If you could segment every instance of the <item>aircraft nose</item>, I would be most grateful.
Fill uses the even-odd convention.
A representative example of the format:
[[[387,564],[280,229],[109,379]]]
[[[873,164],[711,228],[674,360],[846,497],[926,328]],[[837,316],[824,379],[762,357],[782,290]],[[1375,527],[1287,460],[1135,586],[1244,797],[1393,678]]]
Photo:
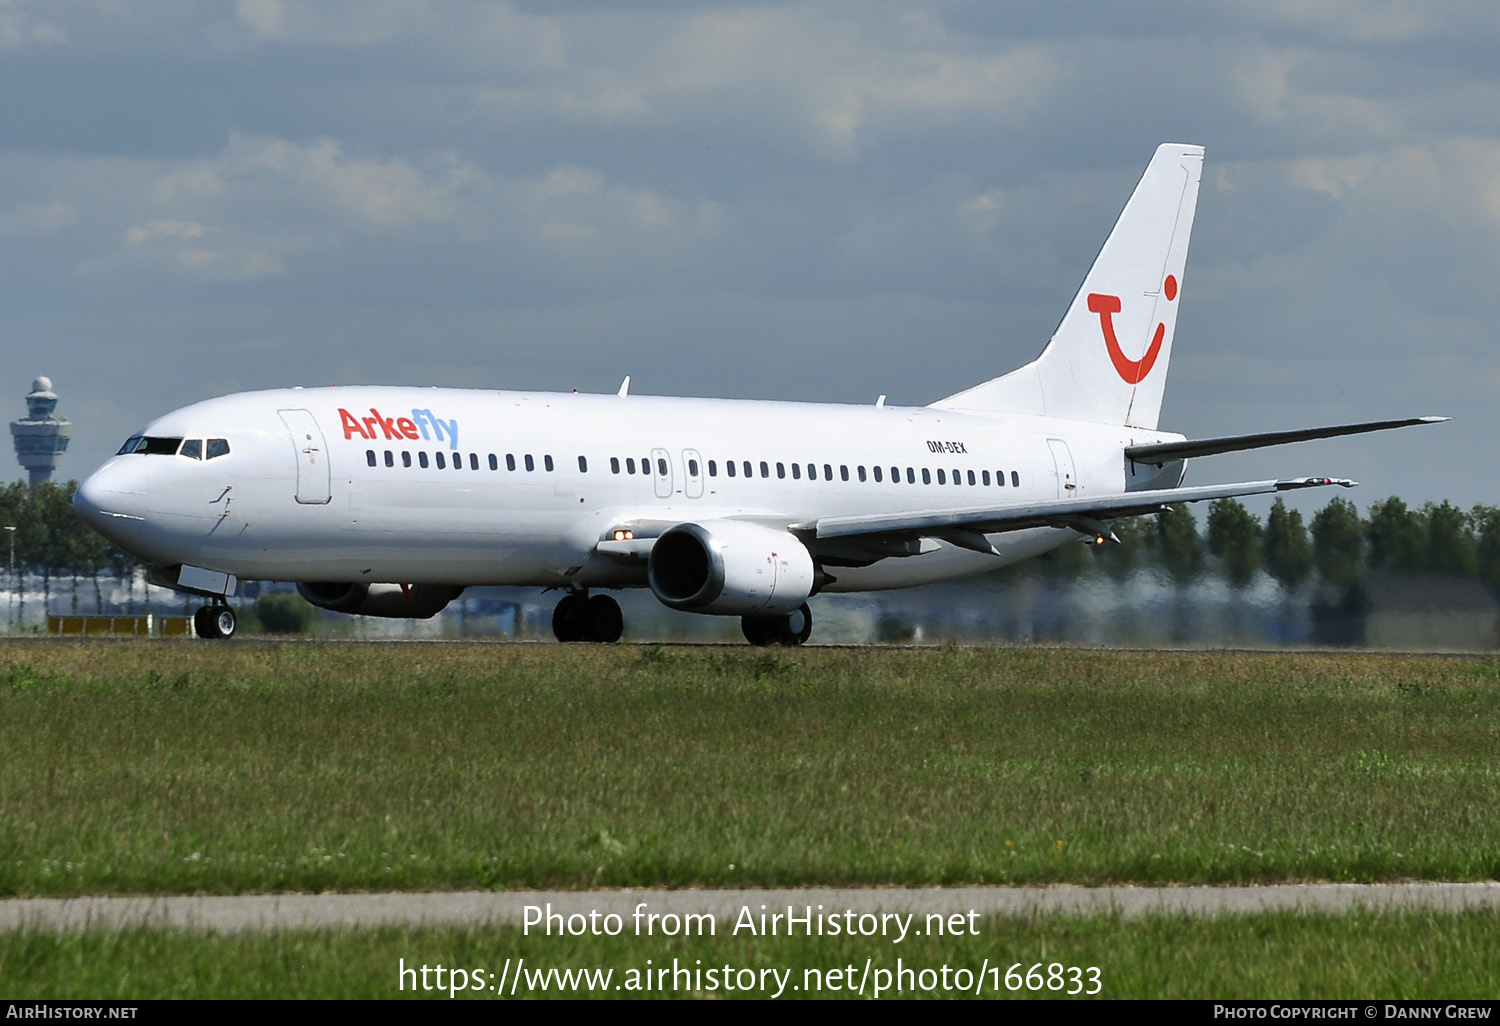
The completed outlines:
[[[73,498],[74,509],[85,523],[115,543],[125,547],[134,529],[144,524],[147,508],[147,481],[143,469],[114,460],[97,470],[78,486]]]

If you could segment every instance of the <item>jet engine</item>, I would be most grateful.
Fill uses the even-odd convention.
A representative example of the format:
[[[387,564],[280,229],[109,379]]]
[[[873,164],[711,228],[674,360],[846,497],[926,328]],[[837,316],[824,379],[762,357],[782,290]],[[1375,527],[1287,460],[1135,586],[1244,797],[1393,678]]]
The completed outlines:
[[[396,584],[368,584],[333,582],[298,582],[295,588],[302,597],[315,606],[337,612],[359,615],[392,618],[432,618],[463,591],[461,587],[421,584],[404,587]]]
[[[797,611],[815,590],[820,576],[809,552],[802,542],[786,531],[741,521],[714,520],[674,526],[657,538],[651,549],[647,568],[650,587],[661,603],[676,609],[704,613],[750,616],[784,615]]]

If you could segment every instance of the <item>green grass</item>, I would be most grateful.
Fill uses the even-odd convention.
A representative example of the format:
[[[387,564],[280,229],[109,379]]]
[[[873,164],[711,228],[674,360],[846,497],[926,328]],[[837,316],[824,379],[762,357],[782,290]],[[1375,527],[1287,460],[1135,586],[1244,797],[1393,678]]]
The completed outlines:
[[[909,937],[900,945],[875,938],[735,938],[722,926],[715,937],[684,939],[526,937],[517,929],[397,929],[305,931],[226,936],[151,930],[57,934],[23,931],[0,936],[0,991],[13,1001],[40,998],[411,998],[444,1001],[509,999],[487,990],[421,990],[420,967],[452,969],[465,969],[458,985],[497,986],[508,958],[532,971],[613,969],[608,987],[591,996],[770,997],[776,988],[761,970],[775,969],[788,984],[783,998],[807,997],[815,978],[804,973],[852,966],[855,988],[870,960],[865,996],[872,997],[875,984],[893,985],[897,967],[932,973],[903,977],[902,997],[964,997],[941,989],[941,969],[968,970],[970,980],[988,965],[999,968],[998,986],[1015,962],[1023,975],[1035,964],[1097,969],[1101,998],[1173,998],[1493,999],[1500,952],[1500,918],[1493,912],[1444,913],[1392,912],[1340,916],[1277,914],[1198,919],[1162,915],[1127,921],[1105,916],[1073,920],[1053,917],[981,920],[977,938]],[[679,978],[681,990],[644,990],[643,969],[675,968],[680,968],[754,970],[756,990],[728,992],[713,977]],[[1063,990],[1094,990],[1094,975],[1059,970],[1053,975]],[[585,990],[528,988],[523,982],[515,997],[590,996]],[[1023,989],[1002,996],[1060,998],[1058,991],[1030,991]],[[985,997],[993,997],[995,978],[985,972]],[[415,972],[398,988],[401,963]],[[821,996],[848,997],[847,990],[823,990]],[[438,977],[431,971],[424,981],[435,988]]]
[[[1496,661],[1356,655],[1143,654],[1001,649],[763,651],[560,646],[0,642],[0,893],[14,895],[623,886],[731,886],[1440,879],[1500,878],[1500,669]]]

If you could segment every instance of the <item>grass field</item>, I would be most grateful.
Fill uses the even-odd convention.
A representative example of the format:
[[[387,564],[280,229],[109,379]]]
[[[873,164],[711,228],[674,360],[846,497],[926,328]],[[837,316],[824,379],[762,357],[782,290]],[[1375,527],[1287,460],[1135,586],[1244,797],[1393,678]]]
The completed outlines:
[[[0,892],[8,895],[629,886],[879,885],[884,884],[1467,880],[1500,878],[1500,665],[1494,660],[1345,655],[1144,654],[1024,649],[871,650],[524,646],[0,642]]]
[[[977,938],[910,937],[899,945],[866,938],[737,939],[722,929],[712,938],[678,939],[524,937],[518,929],[389,929],[220,936],[143,929],[121,933],[19,933],[0,939],[0,990],[9,998],[411,998],[444,1001],[510,998],[493,990],[520,972],[515,997],[773,997],[846,997],[863,981],[867,999],[883,984],[883,997],[963,997],[960,987],[982,988],[977,996],[1085,1000],[1089,990],[1104,998],[1197,998],[1494,999],[1500,948],[1500,921],[1495,914],[1359,913],[1343,916],[1281,914],[1198,919],[1159,915],[1138,920],[1037,918],[982,920]],[[609,980],[564,987],[552,972],[612,970]],[[418,975],[422,965],[465,971],[456,978]],[[1018,962],[1015,991],[1006,986],[1004,973]],[[668,969],[645,991],[646,970]],[[1040,962],[1041,968],[1028,991],[1023,974]],[[403,963],[417,971],[403,980],[398,972]],[[674,967],[704,975],[671,975]]]

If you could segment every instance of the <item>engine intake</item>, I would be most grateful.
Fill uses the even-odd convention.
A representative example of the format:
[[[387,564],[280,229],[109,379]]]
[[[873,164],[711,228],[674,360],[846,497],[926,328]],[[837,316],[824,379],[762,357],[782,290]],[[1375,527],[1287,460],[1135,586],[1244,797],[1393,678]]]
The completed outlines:
[[[342,613],[390,618],[432,618],[463,591],[462,587],[422,584],[412,585],[405,591],[397,584],[366,584],[335,582],[299,582],[296,586],[298,593],[314,606]]]
[[[730,615],[783,615],[799,609],[815,588],[818,573],[810,553],[800,540],[786,531],[741,521],[718,520],[677,525],[663,533],[653,544],[648,563],[648,582],[661,603],[679,610]]]

